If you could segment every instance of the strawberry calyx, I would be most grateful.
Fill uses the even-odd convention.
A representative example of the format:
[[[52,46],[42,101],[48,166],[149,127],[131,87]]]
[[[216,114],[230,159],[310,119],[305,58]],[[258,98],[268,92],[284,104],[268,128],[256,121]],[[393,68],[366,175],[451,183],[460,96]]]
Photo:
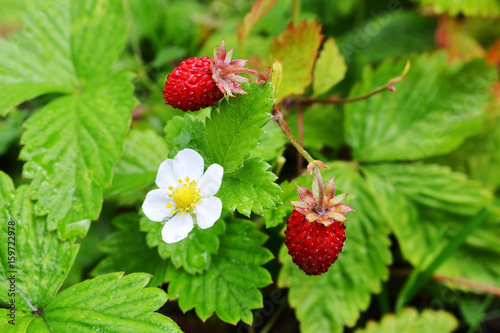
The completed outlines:
[[[249,82],[249,79],[238,75],[241,73],[248,73],[256,76],[260,79],[256,82],[259,84],[265,83],[269,80],[270,72],[270,67],[263,73],[244,67],[247,61],[242,59],[232,60],[233,49],[227,52],[223,39],[220,48],[214,48],[214,54],[210,66],[212,73],[212,77],[217,86],[223,93],[232,97],[235,97],[233,93],[244,94],[248,94],[241,86],[240,82]]]
[[[345,204],[341,203],[344,200],[348,193],[346,193],[335,196],[335,187],[334,182],[335,176],[331,180],[324,184],[324,193],[320,198],[307,188],[302,186],[296,185],[300,199],[300,201],[290,201],[290,202],[298,212],[302,213],[309,222],[317,222],[328,226],[336,221],[343,222],[348,220],[344,215],[355,210]],[[321,206],[320,210],[316,209]]]

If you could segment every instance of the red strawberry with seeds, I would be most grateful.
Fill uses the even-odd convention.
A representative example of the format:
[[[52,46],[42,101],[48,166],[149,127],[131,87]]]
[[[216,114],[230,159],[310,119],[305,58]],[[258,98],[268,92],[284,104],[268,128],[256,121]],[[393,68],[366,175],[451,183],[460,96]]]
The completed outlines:
[[[227,52],[223,41],[219,50],[215,49],[213,58],[207,57],[198,58],[193,57],[181,62],[180,66],[176,68],[167,77],[163,91],[165,102],[175,108],[185,111],[196,111],[202,108],[211,106],[218,101],[223,98],[225,94],[234,97],[233,93],[246,94],[239,82],[248,82],[248,79],[237,75],[242,72],[250,73],[259,77],[259,83],[265,83],[269,78],[270,68],[263,74],[251,69],[244,68],[246,60],[235,60],[231,61],[233,50]]]
[[[301,201],[297,201],[291,202],[295,207],[287,223],[285,244],[287,247],[294,263],[308,275],[318,275],[328,271],[329,267],[336,261],[345,241],[345,226],[343,222],[348,220],[343,215],[354,210],[344,204],[340,203],[345,197],[347,193],[338,196],[334,196],[334,178],[324,185],[325,191],[323,201],[324,203],[322,212],[316,212],[317,203],[319,199],[315,198],[310,190],[301,186],[297,186]]]

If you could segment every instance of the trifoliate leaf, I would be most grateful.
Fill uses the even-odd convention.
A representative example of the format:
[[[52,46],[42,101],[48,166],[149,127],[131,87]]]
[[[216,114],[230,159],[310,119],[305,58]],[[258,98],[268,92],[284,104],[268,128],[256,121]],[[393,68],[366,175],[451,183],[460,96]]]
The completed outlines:
[[[482,127],[485,116],[483,107],[489,96],[489,89],[495,78],[495,71],[480,61],[476,61],[465,64],[457,63],[451,66],[447,65],[445,54],[440,53],[435,55],[423,55],[411,60],[411,68],[406,80],[397,84],[397,93],[386,92],[375,95],[366,100],[345,105],[345,125],[346,141],[352,146],[354,158],[363,161],[413,160],[445,154],[455,149],[468,137],[477,133]],[[350,92],[351,97],[368,93],[375,88],[386,84],[392,78],[397,76],[404,66],[406,59],[401,62],[386,61],[375,71],[365,68],[362,83],[356,85]]]
[[[378,208],[381,202],[395,202],[398,194],[386,191],[382,180],[372,177],[363,179],[351,165],[342,163],[333,163],[329,165],[333,171],[322,172],[325,181],[336,174],[336,187],[349,192],[346,203],[358,212],[347,214],[346,231],[346,240],[342,251],[337,260],[330,268],[328,272],[316,277],[308,276],[293,263],[284,245],[280,252],[280,260],[284,263],[278,279],[278,286],[289,288],[289,303],[295,310],[296,315],[300,322],[301,332],[327,332],[332,333],[344,331],[344,326],[353,326],[359,317],[361,311],[367,309],[370,303],[371,294],[380,292],[382,283],[389,276],[388,265],[391,261],[390,244],[386,219],[391,218],[391,211],[384,211]],[[393,208],[399,210],[404,208],[398,206]]]
[[[425,310],[420,313],[416,310],[412,308],[405,308],[400,314],[386,314],[379,323],[372,321],[368,322],[365,328],[356,330],[355,333],[396,333],[400,332],[413,333],[425,332],[434,333],[451,333],[457,328],[458,323],[454,316],[448,312],[443,311]]]
[[[108,256],[99,262],[95,268],[91,272],[92,276],[96,276],[112,272],[122,271],[126,273],[143,272],[150,273],[152,276],[148,286],[160,286],[164,281],[166,272],[167,262],[160,257],[156,249],[151,249],[146,242],[146,234],[140,232],[139,225],[140,218],[137,214],[127,213],[114,218],[112,222],[114,226],[118,228],[118,231],[108,236],[99,246],[99,250]]]
[[[419,2],[425,6],[431,6],[433,10],[436,14],[441,14],[446,13],[455,16],[461,14],[472,17],[495,18],[500,17],[500,3],[495,0],[472,1],[464,0],[413,0]]]
[[[114,168],[113,175],[112,187],[105,190],[105,195],[116,196],[123,198],[139,199],[143,201],[145,194],[141,191],[154,184],[159,165],[168,157],[168,149],[165,143],[164,139],[151,130],[132,129],[125,140],[124,151]]]
[[[176,243],[170,244],[165,243],[162,239],[161,232],[163,224],[151,221],[144,216],[140,222],[140,227],[141,231],[147,232],[146,241],[149,248],[158,247],[157,251],[161,258],[166,259],[170,258],[174,266],[178,269],[182,268],[190,274],[201,273],[209,268],[213,255],[217,254],[219,247],[219,237],[225,230],[225,224],[222,219],[218,220],[211,228],[205,229],[201,229],[196,226],[189,234],[186,238]]]
[[[322,38],[321,31],[321,27],[315,19],[309,23],[304,20],[296,26],[291,23],[288,26],[279,36],[275,38],[271,47],[272,58],[275,58],[281,62],[283,67],[283,78],[279,93],[275,96],[278,101],[285,97],[294,94],[303,94],[306,87],[310,85],[312,81],[312,72],[314,64]]]
[[[0,275],[8,279],[0,279],[0,286],[2,291],[0,298],[8,303],[14,298],[16,307],[20,311],[37,311],[47,305],[57,292],[69,271],[78,251],[79,245],[66,242],[61,242],[56,233],[47,231],[45,217],[34,217],[33,205],[30,200],[31,194],[30,188],[26,186],[19,187],[13,196],[13,187],[7,175],[0,173],[2,189],[0,193],[0,199],[2,222],[0,239],[5,245],[0,251]],[[15,284],[14,297],[9,296],[10,282]]]
[[[181,150],[188,148],[195,150],[204,158],[205,164],[209,165],[214,163],[210,158],[207,142],[205,135],[205,128],[202,120],[190,115],[186,115],[182,117],[176,116],[170,119],[165,127],[165,136],[167,145],[170,151],[169,156],[170,158],[174,158],[177,153]]]
[[[314,95],[317,96],[327,92],[336,84],[342,80],[345,76],[347,69],[343,56],[340,54],[339,49],[333,38],[329,38],[325,42],[314,67],[314,75],[313,87]]]
[[[10,40],[0,40],[0,83],[0,113],[5,113],[18,104],[24,101],[48,92],[70,92],[90,78],[107,73],[121,51],[126,40],[127,26],[124,16],[122,1],[118,0],[105,1],[93,0],[78,0],[74,1],[62,0],[57,2],[45,1],[25,1],[26,13],[24,20],[25,30]]]
[[[263,128],[263,133],[259,139],[257,145],[253,151],[251,155],[254,157],[259,157],[266,161],[271,162],[275,160],[277,156],[282,155],[286,145],[287,139],[275,121],[269,121]]]
[[[238,96],[227,101],[223,100],[220,105],[220,109],[214,109],[211,114],[210,118],[206,118],[206,137],[210,160],[221,165],[224,169],[224,173],[230,173],[234,171],[242,165],[244,160],[256,146],[259,138],[263,132],[262,127],[268,122],[271,117],[270,112],[274,101],[271,97],[273,92],[270,84],[243,84],[242,87],[248,94]]]
[[[225,234],[220,237],[220,248],[217,256],[213,256],[208,270],[201,275],[191,275],[181,269],[177,270],[173,267],[167,271],[167,278],[170,282],[168,290],[171,297],[179,300],[179,306],[184,312],[194,308],[197,314],[202,320],[206,320],[215,312],[220,319],[232,324],[237,324],[240,319],[246,323],[251,324],[253,319],[251,310],[262,306],[263,298],[261,292],[257,289],[269,285],[272,281],[269,272],[261,266],[272,258],[271,252],[261,245],[266,241],[266,236],[255,229],[255,224],[244,220],[229,220],[227,224]]]
[[[491,203],[492,195],[477,184],[468,180],[463,174],[452,172],[446,167],[431,165],[402,165],[395,164],[363,167],[363,174],[374,174],[388,182],[388,186],[393,186],[395,191],[402,194],[405,201],[409,218],[401,220],[388,220],[399,243],[403,256],[415,266],[419,264],[433,241],[443,228],[446,232],[434,252],[439,253],[449,241],[453,237],[462,229],[469,219],[483,207]],[[487,287],[491,286],[500,287],[500,267],[490,263],[500,261],[500,251],[496,243],[500,235],[499,220],[488,221],[466,239],[464,244],[446,261],[438,269],[434,274],[454,283],[455,287],[470,289],[471,285]],[[423,264],[423,268],[433,259],[430,255]]]
[[[250,158],[245,161],[243,166],[235,171],[224,175],[220,190],[216,195],[222,200],[223,208],[231,212],[235,210],[246,216],[250,216],[251,212],[261,215],[264,213],[264,209],[274,209],[280,202],[279,195],[281,191],[280,187],[274,182],[278,177],[268,170],[271,166],[259,158]]]
[[[136,273],[125,276],[121,273],[112,273],[79,283],[63,291],[54,298],[28,326],[28,331],[45,332],[91,332],[100,331],[120,333],[125,332],[181,332],[177,325],[169,318],[154,312],[168,300],[166,293],[158,288],[145,288],[149,281],[150,275],[143,273]]]
[[[69,223],[98,217],[102,203],[102,188],[110,186],[113,165],[121,153],[124,140],[131,118],[130,113],[136,102],[132,93],[132,87],[128,82],[130,75],[121,73],[90,83],[80,93],[59,98],[48,104],[27,120],[25,124],[26,129],[21,139],[24,146],[20,154],[21,158],[27,161],[24,167],[24,175],[32,179],[33,199],[38,199],[36,206],[37,215],[49,214],[47,218],[49,231],[58,228],[62,236],[67,232],[66,227]]]

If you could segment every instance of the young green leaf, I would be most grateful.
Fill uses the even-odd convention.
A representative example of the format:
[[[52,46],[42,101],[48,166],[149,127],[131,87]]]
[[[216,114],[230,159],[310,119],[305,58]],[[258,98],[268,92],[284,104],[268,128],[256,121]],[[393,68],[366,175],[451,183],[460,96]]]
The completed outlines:
[[[173,268],[167,271],[167,278],[170,282],[168,289],[171,296],[179,300],[179,305],[183,312],[195,308],[196,314],[203,320],[209,318],[215,311],[220,319],[232,324],[237,324],[240,319],[246,323],[251,324],[253,319],[251,309],[262,307],[263,297],[258,289],[266,286],[272,282],[270,273],[261,266],[272,258],[271,252],[261,245],[267,240],[265,235],[255,230],[255,225],[247,220],[228,220],[225,234],[220,237],[220,246],[218,255],[213,257],[208,270],[201,275],[191,275],[183,270]]]
[[[480,61],[447,66],[445,54],[440,53],[435,55],[422,55],[411,60],[412,67],[405,81],[398,83],[396,94],[382,93],[365,100],[346,105],[345,120],[346,141],[352,146],[354,157],[359,160],[370,161],[415,160],[445,154],[455,149],[468,137],[477,133],[484,123],[483,107],[490,95],[489,90],[496,77],[495,72]],[[356,85],[350,92],[350,96],[357,96],[367,93],[376,87],[384,85],[392,78],[398,75],[406,63],[406,59],[401,62],[386,61],[374,71],[368,68],[365,69],[362,82]]]
[[[89,332],[102,331],[118,333],[127,332],[167,332],[176,333],[181,332],[177,325],[168,317],[154,312],[168,300],[166,293],[158,288],[145,288],[149,281],[150,275],[143,273],[136,273],[125,276],[121,273],[112,273],[79,283],[61,292],[44,308],[38,316],[33,316],[27,327],[27,331],[73,332]],[[21,318],[24,325],[28,321],[27,314],[23,313]]]
[[[271,117],[270,111],[274,101],[271,97],[273,92],[270,84],[243,84],[242,87],[248,94],[244,95],[240,95],[227,101],[223,100],[220,105],[220,109],[214,109],[211,114],[210,118],[206,118],[206,138],[210,160],[224,167],[224,173],[231,173],[237,169],[242,165],[244,160],[256,146],[259,138],[263,132],[262,127],[268,122]]]
[[[38,200],[36,207],[37,214],[49,214],[47,218],[49,231],[58,228],[60,233],[64,235],[66,225],[75,221],[98,218],[102,203],[102,188],[110,185],[113,166],[121,153],[125,135],[131,119],[130,113],[136,102],[133,96],[128,74],[121,73],[90,83],[78,94],[58,98],[45,106],[26,121],[25,125],[26,129],[21,139],[24,146],[19,157],[27,161],[24,167],[24,176],[32,178],[33,198]]]
[[[398,202],[396,193],[386,191],[383,181],[374,177],[363,179],[351,165],[343,163],[333,163],[329,165],[333,171],[322,172],[324,179],[329,179],[336,173],[336,187],[349,191],[347,204],[358,211],[347,215],[348,219],[346,223],[346,239],[343,250],[336,262],[331,266],[328,272],[316,277],[306,276],[292,261],[284,245],[279,255],[283,265],[278,280],[279,287],[289,287],[289,303],[295,310],[300,323],[302,332],[344,332],[344,326],[354,326],[361,312],[369,307],[371,294],[381,292],[382,281],[389,277],[388,265],[391,261],[390,244],[386,220],[393,217],[394,211],[398,212],[404,209]],[[391,204],[392,211],[380,209],[382,203]]]
[[[49,303],[61,286],[75,258],[79,248],[79,244],[72,244],[60,241],[56,233],[47,231],[47,225],[44,217],[35,217],[33,211],[33,205],[30,199],[31,195],[30,187],[20,186],[15,193],[9,177],[0,172],[0,176],[2,188],[0,199],[2,221],[0,239],[5,245],[0,251],[0,275],[7,278],[14,276],[14,280],[0,279],[0,287],[2,291],[0,298],[7,302],[15,298],[16,309],[29,312],[39,310]],[[8,295],[11,281],[15,284],[15,297],[13,298]]]
[[[140,222],[140,227],[141,231],[147,232],[146,241],[149,248],[158,247],[157,251],[161,258],[166,259],[170,258],[174,266],[178,269],[182,268],[190,274],[202,273],[207,270],[214,255],[216,255],[219,249],[219,236],[225,232],[225,224],[222,219],[218,220],[213,227],[206,229],[202,229],[195,227],[186,238],[176,243],[170,244],[165,243],[162,239],[161,232],[163,224],[151,221],[144,216]]]
[[[225,174],[222,180],[221,188],[216,195],[222,200],[224,209],[232,212],[236,210],[242,214],[248,216],[253,212],[260,215],[264,214],[264,209],[274,209],[280,202],[279,195],[281,191],[280,186],[273,182],[278,178],[269,170],[270,165],[258,158],[250,158],[245,161],[243,166],[231,173]]]
[[[323,36],[321,34],[321,27],[315,19],[309,23],[305,20],[294,26],[291,22],[288,26],[279,36],[275,38],[271,50],[272,58],[278,59],[283,64],[283,78],[279,93],[275,97],[279,101],[285,97],[294,94],[303,94],[306,87],[310,85],[312,81],[312,72],[315,60],[318,54],[318,50]]]
[[[417,333],[421,332],[438,333],[451,333],[457,328],[458,323],[455,317],[448,312],[442,311],[425,310],[420,313],[416,310],[412,308],[406,308],[401,313],[396,315],[392,314],[385,315],[379,323],[372,321],[368,322],[365,328],[356,330],[355,333],[381,333],[398,332]]]
[[[151,249],[146,242],[146,234],[140,232],[139,225],[140,218],[137,214],[130,213],[121,215],[113,219],[112,223],[119,231],[109,235],[97,248],[108,256],[102,259],[92,271],[91,275],[96,276],[108,273],[120,271],[127,273],[142,272],[146,272],[152,275],[149,286],[159,286],[163,284],[166,272],[167,262],[160,257],[156,249]]]
[[[151,130],[132,129],[125,140],[124,151],[113,170],[113,179],[111,188],[105,190],[105,195],[124,197],[135,197],[139,200],[143,200],[146,194],[141,191],[155,183],[156,176],[159,166],[164,160],[168,158],[168,149],[163,138]]]
[[[472,17],[495,18],[500,17],[500,3],[495,0],[484,0],[479,2],[462,0],[457,1],[453,0],[413,0],[419,2],[425,6],[432,6],[433,11],[439,14],[445,13],[454,16],[461,14]]]
[[[345,76],[347,69],[343,56],[340,54],[339,49],[333,38],[329,38],[325,42],[317,60],[314,69],[313,78],[314,76],[313,87],[314,95],[317,96],[327,92],[336,84],[342,80]]]

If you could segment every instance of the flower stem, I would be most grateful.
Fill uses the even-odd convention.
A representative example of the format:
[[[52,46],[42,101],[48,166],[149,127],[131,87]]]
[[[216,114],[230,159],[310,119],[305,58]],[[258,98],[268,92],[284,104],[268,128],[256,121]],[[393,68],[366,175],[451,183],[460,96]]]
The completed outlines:
[[[314,160],[310,155],[297,141],[291,133],[290,129],[283,117],[283,116],[278,106],[274,105],[274,113],[277,120],[280,128],[285,135],[296,149],[313,167],[314,172],[313,189],[317,203],[315,210],[319,213],[324,212],[324,184],[322,178],[321,173],[318,166],[318,161]]]
[[[292,7],[292,21],[294,25],[297,25],[299,23],[300,9],[300,0],[293,0]]]

